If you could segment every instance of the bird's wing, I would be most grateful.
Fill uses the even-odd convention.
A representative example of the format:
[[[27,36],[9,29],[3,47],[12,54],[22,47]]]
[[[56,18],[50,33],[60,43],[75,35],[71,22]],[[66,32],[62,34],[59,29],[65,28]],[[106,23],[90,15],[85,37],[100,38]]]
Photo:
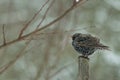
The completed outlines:
[[[86,45],[91,46],[93,46],[99,43],[100,41],[101,40],[96,37],[94,37],[90,35],[86,37],[89,37],[87,38]]]

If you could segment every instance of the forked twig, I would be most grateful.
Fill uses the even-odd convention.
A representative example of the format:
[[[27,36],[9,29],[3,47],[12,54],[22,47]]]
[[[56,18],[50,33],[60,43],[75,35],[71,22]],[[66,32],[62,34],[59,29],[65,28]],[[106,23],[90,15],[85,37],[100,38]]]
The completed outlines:
[[[19,52],[15,59],[12,60],[7,64],[0,68],[0,74],[2,74],[4,72],[18,60],[23,54],[22,54],[25,49],[26,49],[27,45],[26,44],[25,48],[22,49],[20,53]],[[50,0],[47,0],[47,1],[41,8],[33,17],[23,28],[21,31],[20,36],[19,34],[19,38],[20,38],[25,30],[25,28],[26,30],[29,25],[35,18],[43,8],[48,2]],[[4,28],[4,23],[2,28],[3,30],[3,40],[4,38],[3,42],[4,40],[3,45],[7,44],[6,43],[5,35]],[[29,44],[30,42],[30,41],[33,39],[29,39]],[[47,11],[46,12],[47,14]],[[45,13],[45,15],[46,15],[46,14]],[[42,21],[41,22],[42,24]]]
[[[73,5],[62,14],[58,17],[49,23],[42,27],[29,33],[18,38],[12,41],[6,43],[6,45],[2,45],[1,44],[0,49],[4,47],[12,44],[22,40],[32,35],[37,33],[38,32],[43,30],[49,27],[55,23],[60,20],[67,14],[75,8],[78,4],[77,5]],[[80,4],[82,4],[87,1],[85,0],[83,0],[78,3]]]
[[[42,19],[39,24],[38,24],[36,29],[38,29],[45,19],[48,12],[52,6],[55,1],[56,0],[53,0],[49,6],[48,7]]]
[[[45,4],[46,6],[49,1],[50,0],[47,0],[39,10],[37,13],[36,12],[30,21],[28,21],[28,22],[22,29],[20,32],[19,36],[17,37],[19,38],[23,35],[24,31],[28,28],[29,25],[36,17],[42,10],[45,6]]]

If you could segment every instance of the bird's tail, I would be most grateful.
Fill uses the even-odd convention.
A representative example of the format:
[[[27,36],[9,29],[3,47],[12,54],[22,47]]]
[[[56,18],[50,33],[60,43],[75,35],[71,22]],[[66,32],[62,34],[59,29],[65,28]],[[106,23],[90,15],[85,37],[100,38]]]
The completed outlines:
[[[101,50],[110,50],[109,47],[101,44],[102,45],[98,45],[97,48]]]

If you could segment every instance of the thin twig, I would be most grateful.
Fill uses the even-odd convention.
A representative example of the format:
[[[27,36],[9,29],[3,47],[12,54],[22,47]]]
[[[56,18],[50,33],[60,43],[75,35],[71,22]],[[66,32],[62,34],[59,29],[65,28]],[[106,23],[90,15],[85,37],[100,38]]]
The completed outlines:
[[[55,1],[56,0],[53,0],[49,6],[48,7],[42,19],[39,24],[38,24],[36,29],[38,29],[45,19],[48,12],[52,6]]]
[[[11,67],[22,55],[23,57],[23,53],[29,44],[31,40],[29,40],[26,44],[26,46],[16,55],[15,59],[12,60],[7,64],[2,67],[0,67],[0,75],[5,72],[9,67],[10,69],[10,65]]]
[[[5,34],[5,28],[4,30],[5,25],[4,23],[2,27],[3,35],[3,45],[6,45],[6,41]]]
[[[24,26],[20,32],[19,36],[17,37],[19,38],[23,35],[24,31],[28,28],[29,25],[36,17],[42,10],[45,6],[45,4],[46,6],[49,1],[50,0],[47,0],[39,10],[37,13],[35,13],[31,20]]]
[[[6,46],[10,45],[17,42],[20,41],[40,31],[41,31],[49,27],[63,18],[64,16],[74,9],[75,5],[73,5],[68,9],[64,13],[57,18],[50,22],[51,22],[44,26],[39,29],[37,29],[38,30],[33,31],[25,35],[20,37],[21,37],[14,40],[6,43],[6,45],[2,45],[0,46],[0,49]],[[84,3],[86,0],[82,0],[82,2],[80,2],[80,4]],[[83,1],[84,1],[84,2]]]
[[[48,32],[44,33],[44,32],[34,34],[37,36],[42,35],[52,35],[50,34],[54,35],[52,34],[62,33],[59,31],[51,31],[53,32]],[[65,33],[70,33],[81,30],[87,29],[89,27],[84,27],[80,29],[73,29],[62,31]]]
[[[2,67],[0,67],[0,74],[4,73],[7,69],[10,68],[19,58],[23,56],[25,53],[23,53],[25,50],[30,43],[34,39],[31,38],[26,42],[26,46],[24,48],[22,48],[22,50],[16,56],[15,59],[12,60],[10,62],[8,62],[9,63]],[[33,47],[32,48],[33,48]],[[29,51],[29,50],[28,50]],[[26,53],[27,53],[27,52]]]

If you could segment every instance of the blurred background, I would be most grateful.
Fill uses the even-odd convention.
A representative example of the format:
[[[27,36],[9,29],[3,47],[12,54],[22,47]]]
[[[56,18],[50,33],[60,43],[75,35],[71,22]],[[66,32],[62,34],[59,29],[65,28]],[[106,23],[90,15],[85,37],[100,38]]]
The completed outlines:
[[[78,32],[82,33],[91,34],[96,37],[100,38],[102,43],[109,46],[110,47],[110,51],[97,51],[92,55],[90,57],[90,80],[120,80],[120,44],[119,46],[120,40],[120,0],[88,0],[88,1],[81,5],[76,8],[70,12],[61,20],[57,22],[53,25],[39,32],[31,37],[25,39],[7,46],[0,48],[0,80],[75,80],[77,79],[78,69],[78,58],[79,54],[74,50],[71,44],[72,41],[70,36],[75,33]],[[40,8],[44,5],[47,0],[0,0],[0,45],[4,44],[3,43],[3,31],[2,27],[4,23],[5,25],[4,29],[6,40],[6,42],[8,42],[16,39],[20,33],[21,30],[28,21],[32,19],[32,18]],[[31,23],[27,29],[25,30],[24,35],[29,33],[35,30],[37,26],[41,21],[44,16],[46,11],[51,3],[52,2],[52,5],[48,12],[47,13],[44,20],[40,26],[39,28],[40,28],[57,18],[59,16],[72,6],[73,2],[73,0],[53,0],[55,1],[49,0],[48,2],[38,15]]]

